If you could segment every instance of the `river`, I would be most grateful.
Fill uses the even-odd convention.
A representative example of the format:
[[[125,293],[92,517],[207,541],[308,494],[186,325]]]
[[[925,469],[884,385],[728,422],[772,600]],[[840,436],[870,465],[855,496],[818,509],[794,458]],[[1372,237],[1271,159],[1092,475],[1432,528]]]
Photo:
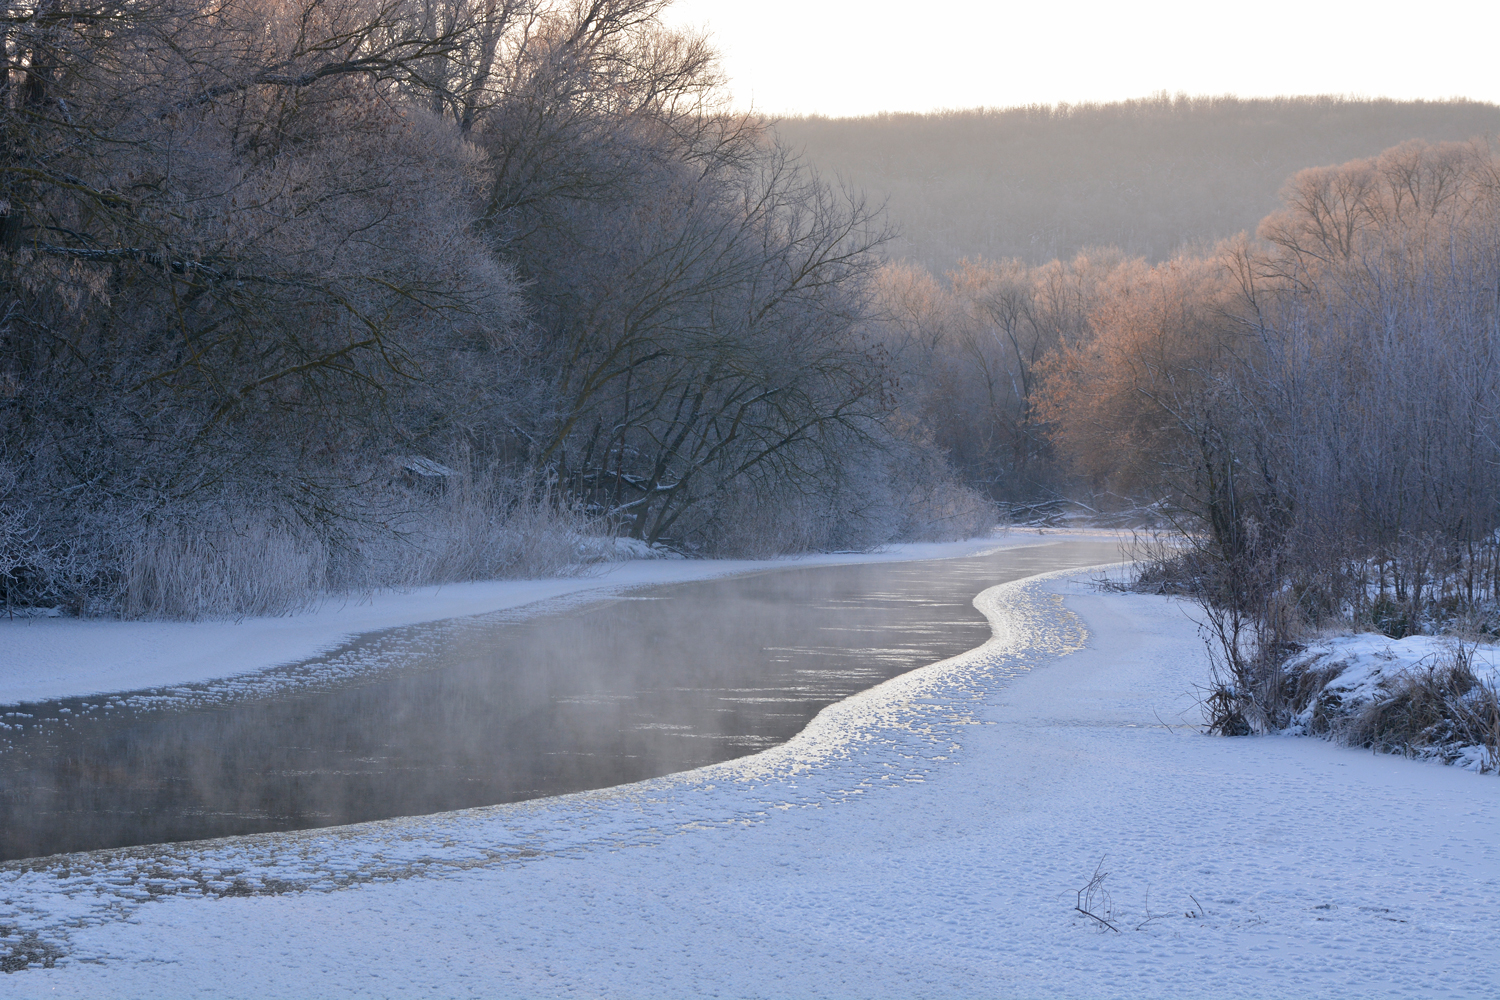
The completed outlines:
[[[970,603],[986,587],[1044,572],[1116,561],[1122,557],[1114,542],[1059,541],[959,559],[782,569],[704,582],[649,588],[519,621],[514,614],[478,616],[368,634],[305,666],[304,674],[316,678],[318,665],[356,657],[365,667],[356,677],[248,698],[237,688],[204,686],[190,704],[144,691],[130,697],[71,699],[21,707],[0,751],[0,861],[75,851],[335,825],[515,801],[627,783],[751,754],[792,738],[824,707],[892,677],[978,646],[989,637],[988,621]]]

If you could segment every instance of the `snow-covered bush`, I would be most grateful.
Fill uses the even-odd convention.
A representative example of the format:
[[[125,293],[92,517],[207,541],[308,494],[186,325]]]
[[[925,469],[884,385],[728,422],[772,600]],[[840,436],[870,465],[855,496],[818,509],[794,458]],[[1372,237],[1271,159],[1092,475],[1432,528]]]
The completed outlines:
[[[1411,756],[1431,757],[1486,772],[1500,769],[1500,647],[1467,644],[1451,638],[1413,636],[1397,640],[1378,635],[1363,634],[1319,640],[1285,664],[1292,687],[1292,725],[1296,731],[1327,735],[1342,743]]]

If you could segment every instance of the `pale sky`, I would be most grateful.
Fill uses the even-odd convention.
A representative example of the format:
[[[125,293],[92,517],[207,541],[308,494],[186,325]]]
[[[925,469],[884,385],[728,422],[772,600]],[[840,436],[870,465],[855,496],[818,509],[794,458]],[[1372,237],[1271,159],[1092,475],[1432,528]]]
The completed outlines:
[[[953,0],[842,2],[838,0],[676,0],[666,19],[676,27],[707,27],[722,53],[736,102],[772,114],[858,115],[883,111],[1111,100],[1145,96],[1158,92],[1252,96],[1325,93],[1432,99],[1460,96],[1500,103],[1500,0],[1412,0],[1406,3],[1269,0],[1236,3],[1153,0],[1149,2],[976,3]]]

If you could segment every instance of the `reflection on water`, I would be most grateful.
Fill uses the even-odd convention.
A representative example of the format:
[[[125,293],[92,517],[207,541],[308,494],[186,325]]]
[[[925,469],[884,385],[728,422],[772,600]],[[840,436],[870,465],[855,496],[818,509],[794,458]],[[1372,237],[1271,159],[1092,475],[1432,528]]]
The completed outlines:
[[[107,847],[323,826],[492,804],[625,783],[754,753],[796,735],[821,708],[890,677],[978,646],[990,636],[987,623],[969,602],[987,586],[1049,570],[1119,559],[1114,544],[1062,542],[967,559],[783,570],[724,580],[660,587],[533,621],[465,621],[422,626],[421,652],[370,678],[325,690],[189,710],[104,708],[79,699],[28,707],[8,718],[8,746],[0,755],[0,860]]]

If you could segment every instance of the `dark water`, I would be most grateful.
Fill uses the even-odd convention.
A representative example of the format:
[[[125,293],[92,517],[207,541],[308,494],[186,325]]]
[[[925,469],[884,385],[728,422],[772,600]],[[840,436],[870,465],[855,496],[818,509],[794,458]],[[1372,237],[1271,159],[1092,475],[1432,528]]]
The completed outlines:
[[[1113,544],[1061,542],[970,559],[782,570],[731,579],[660,587],[528,622],[469,619],[401,630],[406,659],[366,679],[282,697],[232,701],[193,709],[115,707],[110,712],[81,699],[20,708],[0,757],[0,860],[91,849],[323,826],[506,802],[630,782],[754,753],[793,737],[823,707],[898,674],[981,645],[990,634],[970,600],[990,585],[1042,572],[1120,559]]]

